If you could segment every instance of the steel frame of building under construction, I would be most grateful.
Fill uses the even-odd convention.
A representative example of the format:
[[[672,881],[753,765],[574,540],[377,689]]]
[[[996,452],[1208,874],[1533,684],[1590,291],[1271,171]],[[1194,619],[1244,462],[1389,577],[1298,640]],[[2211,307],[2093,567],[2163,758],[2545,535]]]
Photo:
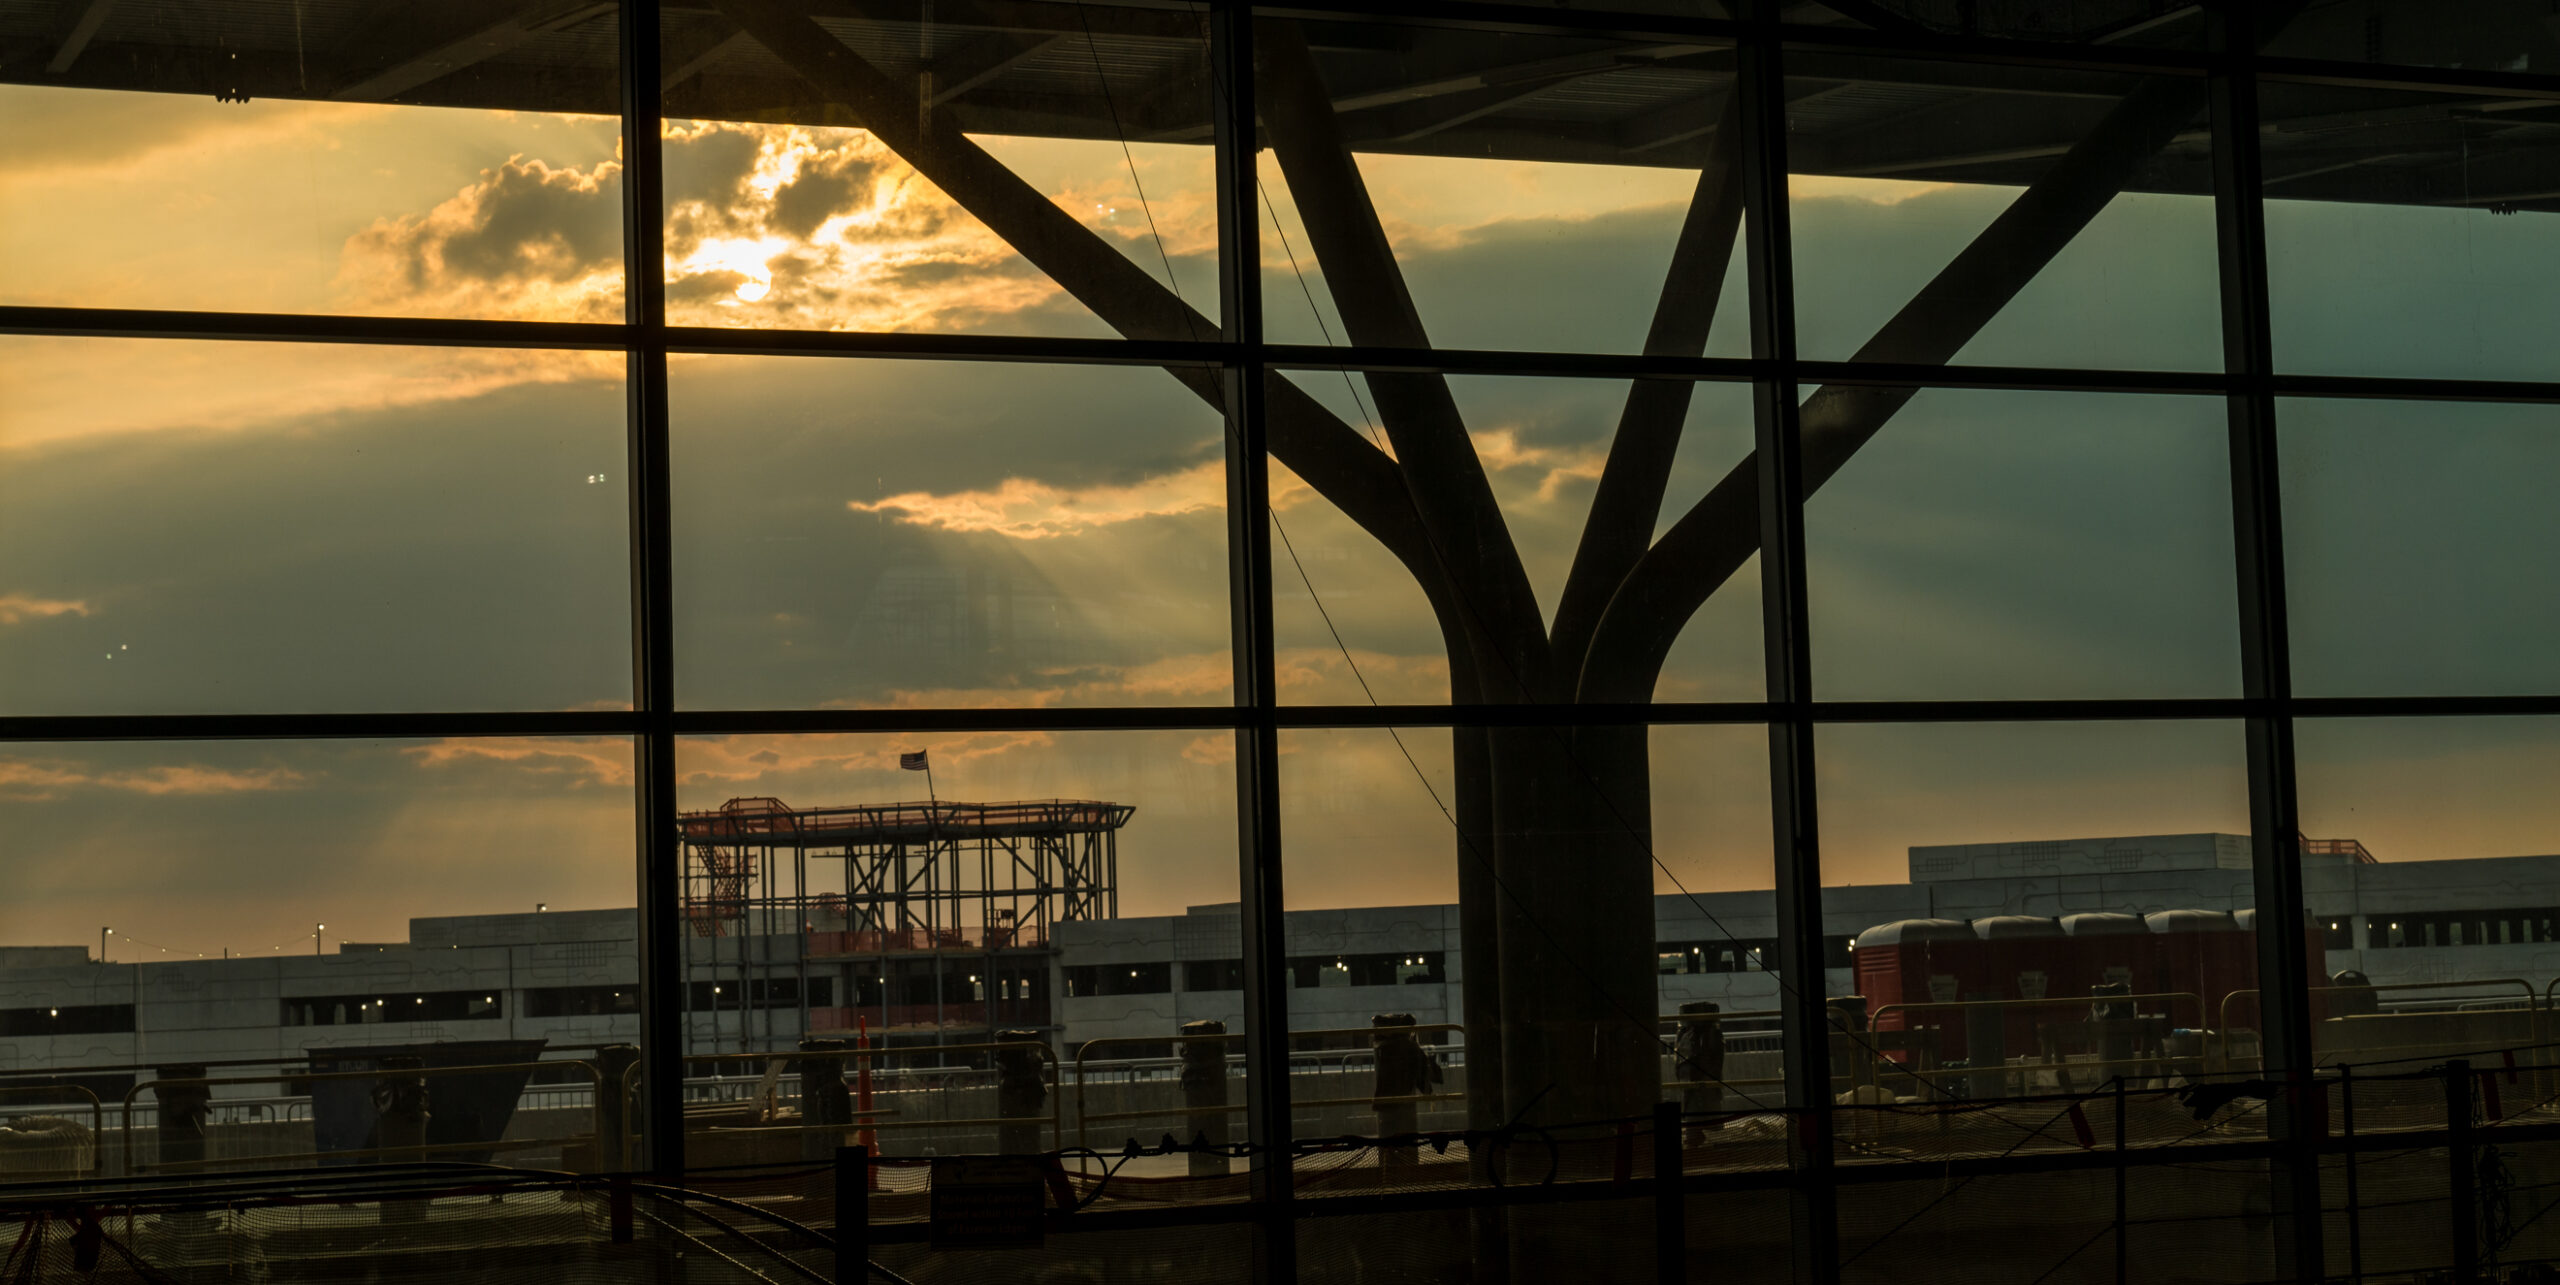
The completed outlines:
[[[787,968],[794,977],[802,1030],[810,1030],[812,960],[922,953],[938,958],[1045,946],[1056,923],[1117,916],[1117,835],[1136,810],[1131,804],[1059,799],[986,803],[936,801],[794,809],[775,797],[749,797],[677,818],[683,851],[683,963],[690,978],[698,942],[719,965],[721,938],[738,939],[732,956],[739,1051],[747,1051],[755,984]],[[795,943],[785,959],[750,947],[755,938]],[[837,877],[812,876],[812,865],[838,862]],[[941,1026],[941,989],[937,973],[935,1025]]]
[[[1766,729],[1780,971],[1819,975],[1822,815],[1815,798],[1817,733],[1839,724],[2223,719],[2242,728],[2262,951],[2267,1075],[2300,1090],[2314,1065],[2306,1013],[2295,727],[2326,719],[2560,715],[2560,692],[2515,690],[2299,695],[2292,676],[2277,414],[2279,397],[2560,403],[2560,381],[2296,372],[2276,365],[2269,316],[2265,152],[2321,135],[2268,128],[2262,84],[2560,103],[2560,78],[2541,72],[2262,53],[2258,4],[2159,6],[2208,30],[2189,47],[1976,35],[1973,4],[1735,5],[1743,19],[1449,0],[1308,0],[1262,9],[1239,0],[1139,9],[1203,17],[1214,75],[1221,316],[1199,334],[1118,338],[733,330],[671,326],[666,313],[665,69],[689,56],[650,0],[620,0],[616,48],[626,315],[612,324],[0,305],[0,335],[585,349],[628,359],[633,688],[629,709],[0,716],[0,742],[276,737],[591,736],[633,743],[643,931],[648,1165],[670,1178],[684,1172],[682,954],[688,944],[675,760],[682,736],[1176,727],[1231,733],[1234,741],[1247,1045],[1266,1072],[1287,1042],[1279,736],[1282,729],[1743,724]],[[669,353],[1148,364],[1214,381],[1225,393],[1233,671],[1231,705],[1157,708],[706,709],[678,704]],[[1458,373],[1746,384],[1754,393],[1756,448],[1737,483],[1755,496],[1766,684],[1759,701],[1560,703],[1494,692],[1437,706],[1284,705],[1275,679],[1268,394],[1289,370]],[[1262,329],[1255,106],[1257,15],[1424,31],[1699,43],[1733,72],[1752,354],[1499,352],[1428,347],[1423,335],[1324,346],[1268,343]],[[1819,700],[1813,676],[1804,507],[1819,469],[1805,458],[1802,394],[1818,385],[1884,391],[1929,387],[2217,397],[2226,408],[2242,673],[2236,692],[2195,697],[1854,701]],[[1963,365],[1955,355],[1817,360],[1798,353],[1787,180],[1789,152],[1820,141],[1789,129],[1790,71],[1822,57],[1857,59],[1910,76],[1954,66],[2017,76],[2112,74],[2198,88],[2216,235],[2224,359],[2202,371]],[[1838,1186],[1860,1181],[1822,1142],[1831,1135],[1830,1054],[1821,996],[1791,989],[1784,1000],[1793,1168],[1752,1182],[1789,1191],[1801,1281],[1841,1277]],[[220,82],[95,84],[78,48],[160,7],[48,6],[71,19],[49,45],[10,54],[36,83],[235,93],[241,70],[267,68],[261,96],[296,97],[300,67],[268,50],[192,60]],[[2290,1279],[2323,1279],[2322,1209],[2323,1143],[2317,1119],[2280,1100],[2264,1147]],[[1290,1164],[1252,1167],[1257,1279],[1293,1281],[1301,1217]],[[1476,70],[1444,77],[1460,110],[1402,131],[1420,139],[1498,115],[1532,79]],[[1286,1075],[1255,1074],[1246,1087],[1248,1134],[1265,1155],[1285,1154],[1293,1127]],[[1361,1212],[1517,1199],[1497,1192],[1365,1196]],[[1909,14],[1959,9],[1964,29]],[[1855,22],[1808,25],[1817,8]],[[1982,242],[1966,262],[2004,258]]]

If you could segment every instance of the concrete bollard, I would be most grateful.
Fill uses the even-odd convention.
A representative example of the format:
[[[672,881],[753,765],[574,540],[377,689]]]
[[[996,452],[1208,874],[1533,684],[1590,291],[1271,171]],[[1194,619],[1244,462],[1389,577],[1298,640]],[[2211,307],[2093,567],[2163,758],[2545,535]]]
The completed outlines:
[[[1682,1090],[1681,1107],[1685,1114],[1711,1116],[1725,1109],[1724,1067],[1725,1063],[1725,1040],[1722,1020],[1696,1020],[1679,1022],[1674,1048],[1674,1076],[1687,1083]],[[1678,1010],[1683,1016],[1722,1013],[1720,1004],[1712,1000],[1683,1001]],[[1724,1120],[1711,1117],[1688,1130],[1688,1145],[1702,1145],[1705,1130],[1723,1128]]]
[[[2135,1054],[2134,1005],[2125,998],[2133,992],[2128,982],[2094,983],[2090,988],[2092,1021],[2097,1027],[2100,1060],[2106,1065],[2099,1080],[2129,1075],[2127,1064]]]
[[[207,1151],[207,1127],[211,1094],[210,1086],[204,1082],[206,1068],[198,1063],[156,1067],[153,1076],[161,1082],[152,1090],[158,1114],[158,1164],[162,1169],[193,1173],[201,1172]]]
[[[1007,1122],[997,1125],[999,1153],[1021,1155],[1040,1153],[1040,1120],[1047,1110],[1049,1088],[1043,1074],[1046,1039],[1036,1030],[1005,1030],[994,1033],[997,1044],[1008,1046],[996,1049],[993,1061],[997,1075],[995,1115]]]
[[[1383,1013],[1372,1018],[1375,1065],[1373,1096],[1382,1099],[1419,1097],[1439,1078],[1439,1066],[1422,1048],[1411,1028],[1416,1024],[1411,1013]],[[1379,1137],[1391,1137],[1419,1132],[1419,1103],[1382,1101],[1374,1103]],[[1417,1147],[1410,1144],[1380,1146],[1381,1166],[1387,1168],[1410,1166],[1417,1162]]]
[[[1182,1024],[1178,1030],[1185,1038],[1178,1045],[1181,1064],[1180,1081],[1184,1105],[1190,1112],[1183,1134],[1213,1145],[1225,1145],[1229,1140],[1227,1046],[1225,1022],[1214,1020],[1198,1020]],[[1189,1174],[1194,1178],[1226,1176],[1230,1171],[1230,1159],[1226,1155],[1195,1152],[1190,1155]]]
[[[1867,1024],[1866,1002],[1863,997],[1835,997],[1826,1001],[1825,1010],[1829,1028],[1831,1072],[1836,1086],[1851,1089],[1873,1083],[1875,1078],[1874,1055],[1865,1035]],[[1846,1086],[1837,1085],[1845,1077]]]
[[[431,1117],[429,1091],[421,1057],[389,1054],[378,1059],[379,1073],[372,1084],[371,1097],[377,1116],[375,1129],[376,1163],[414,1162],[430,1158],[425,1149]],[[381,1206],[381,1221],[388,1223],[422,1222],[426,1215],[425,1200],[384,1199]]]

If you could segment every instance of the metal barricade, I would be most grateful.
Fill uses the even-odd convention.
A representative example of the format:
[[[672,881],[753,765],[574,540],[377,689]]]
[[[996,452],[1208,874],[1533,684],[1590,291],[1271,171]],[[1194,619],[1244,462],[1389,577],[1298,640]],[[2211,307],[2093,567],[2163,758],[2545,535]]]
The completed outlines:
[[[209,1088],[226,1085],[270,1084],[285,1079],[301,1082],[379,1080],[388,1075],[431,1077],[578,1068],[600,1085],[601,1078],[596,1066],[582,1060],[558,1059],[521,1063],[335,1072],[303,1072],[246,1077],[161,1079],[139,1080],[126,1092],[120,1104],[124,1174],[133,1175],[148,1171],[208,1170],[215,1166],[309,1159],[320,1152],[212,1158],[181,1164],[137,1165],[134,1156],[136,1100],[143,1091],[167,1084]],[[539,1149],[557,1145],[558,1139],[509,1142],[499,1139],[459,1143],[425,1144],[325,1153],[332,1156],[404,1159],[423,1159],[442,1153]],[[244,1064],[276,1064],[284,1059],[259,1059]]]

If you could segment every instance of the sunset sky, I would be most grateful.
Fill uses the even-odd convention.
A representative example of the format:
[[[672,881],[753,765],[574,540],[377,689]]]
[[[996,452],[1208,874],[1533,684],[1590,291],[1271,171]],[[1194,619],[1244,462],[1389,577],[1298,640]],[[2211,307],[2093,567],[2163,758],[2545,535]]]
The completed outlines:
[[[0,710],[15,714],[623,708],[630,694],[622,374],[618,355],[173,341],[0,338]],[[1220,421],[1162,371],[1007,364],[677,356],[672,367],[679,700],[694,708],[1219,705],[1230,701]],[[0,303],[575,320],[618,319],[622,292],[615,124],[532,114],[0,88]],[[1807,506],[1817,694],[1857,699],[2233,696],[2239,689],[2223,405],[2209,397],[1926,391]],[[630,748],[619,741],[19,746],[0,752],[0,817],[13,874],[0,943],[95,943],[98,927],[184,954],[309,948],[309,939],[400,940],[409,916],[632,904]],[[2288,402],[2281,408],[2298,691],[2308,694],[2547,693],[2560,681],[2560,597],[2549,590],[2560,421],[2549,407]],[[1112,332],[862,132],[679,122],[668,130],[670,316],[680,324],[1101,336]],[[1840,728],[1821,737],[1826,871],[1831,882],[1899,882],[1909,845],[2247,828],[2236,724]],[[1361,163],[1436,343],[1629,352],[1640,345],[1694,171],[1365,156]],[[2270,203],[2280,361],[2316,372],[2550,378],[2551,215]],[[705,739],[681,750],[684,806],[768,793],[804,806],[920,796],[895,754],[930,747],[944,798],[1099,797],[1138,805],[1121,847],[1124,914],[1234,898],[1232,746],[1217,733],[1085,733]],[[2560,726],[2529,719],[2305,727],[2303,799],[2314,835],[2361,838],[2385,860],[2560,851]],[[2221,359],[2212,215],[2198,198],[2124,197],[1961,354],[1964,362],[2210,370]],[[1406,732],[1429,791],[1382,731],[1292,733],[1282,745],[1293,906],[1441,901],[1454,897],[1446,733]],[[1378,700],[1445,702],[1447,669],[1420,594],[1380,547],[1284,470],[1274,470],[1281,695],[1305,703],[1366,699],[1314,606],[1319,599]],[[2015,190],[1804,178],[1792,201],[1805,356],[1845,358],[2005,205]],[[1543,603],[1552,610],[1626,384],[1476,375],[1450,380]],[[1215,316],[1215,226],[1207,148],[985,138],[986,147],[1202,311]],[[1768,886],[1765,748],[1757,728],[1666,728],[1653,737],[1660,854],[1690,889]],[[1758,583],[1746,569],[1692,621],[1656,693],[1667,700],[1759,697]],[[1273,339],[1320,343],[1343,334],[1276,165],[1265,160],[1264,285]],[[1699,387],[1665,523],[1749,451],[1748,389]],[[1356,377],[1291,375],[1359,428],[1375,422]],[[1710,355],[1745,352],[1739,269],[1726,284]]]

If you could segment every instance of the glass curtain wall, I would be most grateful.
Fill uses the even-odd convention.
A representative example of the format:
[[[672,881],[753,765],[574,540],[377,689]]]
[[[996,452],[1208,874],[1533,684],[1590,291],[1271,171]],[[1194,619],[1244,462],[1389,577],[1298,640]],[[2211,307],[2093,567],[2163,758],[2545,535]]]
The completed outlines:
[[[148,1182],[455,1155],[497,1165],[742,1183],[817,1228],[866,1195],[881,1263],[928,1273],[952,1156],[1028,1155],[1051,1235],[1004,1260],[1208,1263],[1236,1279],[1857,1278],[1998,1250],[1998,1277],[2276,1279],[2560,1258],[2511,1171],[2496,1216],[2358,1219],[2359,1201],[2473,1166],[2472,1131],[2559,1125],[2560,874],[2541,801],[2553,683],[2549,282],[2560,235],[2560,49],[2539,6],[1888,0],[1583,8],[986,0],[242,4],[0,6],[0,808],[16,825],[0,940],[0,1118],[89,1131],[30,1180]],[[2069,1209],[2022,1227],[2013,1210],[2067,1187]]]

